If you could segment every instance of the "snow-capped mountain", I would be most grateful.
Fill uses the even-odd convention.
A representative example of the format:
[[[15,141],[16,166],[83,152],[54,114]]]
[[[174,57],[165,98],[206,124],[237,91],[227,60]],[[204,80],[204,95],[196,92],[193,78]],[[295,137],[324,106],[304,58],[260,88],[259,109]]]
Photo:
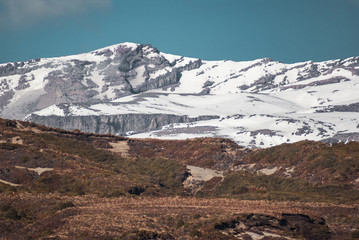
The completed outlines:
[[[207,61],[162,53],[150,45],[123,43],[83,54],[63,57],[33,60],[26,62],[0,64],[0,117],[29,120],[54,127],[101,133],[110,133],[140,137],[175,139],[212,136],[229,137],[241,145],[248,146],[264,147],[307,139],[314,140],[334,139],[345,140],[358,139],[359,117],[359,57],[321,62],[305,62],[293,64],[286,64],[266,58],[252,61],[239,62],[227,61]]]

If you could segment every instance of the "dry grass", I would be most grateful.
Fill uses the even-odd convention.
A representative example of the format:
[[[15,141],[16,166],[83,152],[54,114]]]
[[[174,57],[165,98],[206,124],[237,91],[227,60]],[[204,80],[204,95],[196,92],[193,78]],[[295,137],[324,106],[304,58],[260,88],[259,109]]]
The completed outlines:
[[[357,203],[357,193],[349,183],[358,177],[358,161],[359,144],[336,145],[331,147],[322,143],[304,142],[256,151],[241,148],[230,140],[205,138],[180,141],[171,141],[139,139],[128,139],[116,136],[82,133],[44,127],[30,123],[0,119],[0,172],[2,180],[23,185],[18,187],[0,183],[0,239],[45,239],[53,237],[66,239],[172,239],[222,239],[232,239],[214,228],[215,222],[231,220],[235,214],[248,213],[264,214],[279,217],[284,213],[306,214],[315,219],[325,218],[336,239],[348,237],[351,231],[359,228],[358,205],[336,205],[329,202],[350,202]],[[251,173],[225,173],[224,179],[217,177],[207,182],[201,190],[201,196],[239,197],[246,200],[223,198],[214,198],[174,197],[186,195],[182,183],[186,176],[185,164],[221,170],[228,170],[239,159],[239,164],[256,162],[264,167],[281,166],[296,166],[301,172],[293,172],[293,178],[283,178],[283,176],[260,176]],[[55,169],[41,174],[30,171],[38,167]],[[284,202],[289,199],[299,201],[329,201],[326,203]],[[271,199],[272,201],[252,201],[248,199]],[[306,173],[311,173],[313,178],[306,178]],[[324,184],[312,185],[302,181]],[[338,183],[333,188],[327,183]],[[335,161],[327,156],[335,156]]]
[[[0,205],[10,202],[15,209],[32,209],[24,211],[34,218],[31,224],[24,223],[23,229],[19,232],[8,232],[7,236],[11,239],[16,236],[24,236],[28,233],[36,239],[47,228],[49,236],[56,236],[62,239],[72,239],[76,236],[83,239],[100,238],[116,238],[132,231],[143,230],[161,233],[169,233],[175,238],[189,239],[189,232],[186,232],[186,227],[176,226],[181,219],[184,225],[193,226],[197,224],[204,226],[222,219],[229,218],[235,214],[248,213],[256,213],[280,217],[282,213],[296,213],[308,215],[314,219],[324,218],[329,219],[328,224],[332,231],[340,232],[343,228],[343,224],[347,224],[345,228],[358,227],[354,222],[339,222],[348,220],[330,218],[335,211],[336,216],[345,216],[355,218],[359,213],[358,205],[339,205],[320,203],[272,202],[266,201],[249,201],[230,199],[208,199],[173,197],[137,197],[101,198],[95,195],[79,196],[68,196],[48,194],[18,194],[1,196]],[[57,206],[65,206],[63,210]],[[69,202],[70,207],[66,207]],[[71,207],[72,203],[76,207]],[[54,209],[58,209],[54,214]]]

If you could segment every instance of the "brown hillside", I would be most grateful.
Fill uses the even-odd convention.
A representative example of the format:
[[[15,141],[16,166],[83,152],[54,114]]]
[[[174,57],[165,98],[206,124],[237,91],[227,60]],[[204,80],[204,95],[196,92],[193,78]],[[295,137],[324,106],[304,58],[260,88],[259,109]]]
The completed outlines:
[[[330,145],[322,143],[305,141],[292,144],[286,144],[266,149],[254,150],[242,148],[230,140],[218,138],[203,138],[187,140],[174,140],[132,139],[111,135],[83,133],[79,131],[68,131],[46,127],[27,122],[0,119],[0,239],[212,239],[247,239],[255,233],[270,239],[279,239],[283,236],[301,239],[344,239],[359,236],[358,207],[359,200],[358,181],[358,157],[359,143],[337,144]],[[196,191],[186,188],[183,183],[190,175],[190,169],[187,165],[199,167],[199,172],[212,169],[219,173],[209,180],[195,182]]]

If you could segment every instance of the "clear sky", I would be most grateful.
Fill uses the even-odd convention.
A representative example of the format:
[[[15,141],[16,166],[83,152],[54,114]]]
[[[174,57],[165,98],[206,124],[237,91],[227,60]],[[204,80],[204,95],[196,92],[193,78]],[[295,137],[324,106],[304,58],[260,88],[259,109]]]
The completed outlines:
[[[310,60],[318,61],[359,56],[359,0],[0,0],[0,63],[16,61],[23,61],[39,57],[51,57],[76,54],[123,42],[149,43],[163,52],[192,57],[198,57],[205,60],[217,60],[228,59],[238,61],[269,57],[279,61],[289,63]]]

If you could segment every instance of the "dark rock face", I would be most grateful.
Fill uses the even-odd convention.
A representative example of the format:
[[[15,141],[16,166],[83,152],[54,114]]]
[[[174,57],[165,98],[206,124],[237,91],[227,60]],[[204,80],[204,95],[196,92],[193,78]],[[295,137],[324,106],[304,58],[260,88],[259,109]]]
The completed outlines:
[[[359,133],[355,132],[353,133],[339,133],[334,135],[333,137],[322,140],[322,142],[331,143],[345,142],[350,141],[359,141]],[[359,128],[359,125],[358,126]]]
[[[269,129],[258,129],[260,130],[250,131],[250,135],[253,136],[255,136],[259,134],[267,135],[271,136],[275,136],[277,133],[278,132]]]
[[[166,125],[173,123],[184,123],[217,118],[219,116],[202,116],[191,118],[187,116],[183,116],[164,114],[125,114],[119,115],[97,116],[68,116],[64,117],[54,116],[41,116],[33,114],[28,120],[40,124],[52,127],[68,130],[78,129],[84,132],[101,133],[109,133],[123,135],[127,135],[127,132],[144,132],[159,129]]]
[[[312,133],[313,131],[308,124],[304,123],[304,126],[300,128],[299,127],[295,133],[295,135],[304,135]]]
[[[235,218],[216,224],[214,228],[227,232],[230,228],[232,232],[237,232],[237,237],[241,237],[241,239],[249,235],[245,232],[254,232],[263,236],[265,232],[271,232],[280,236],[297,237],[310,240],[322,240],[331,239],[331,233],[323,218],[319,219],[313,219],[307,215],[299,214],[291,214],[283,213],[281,218],[277,218],[272,216],[260,214],[242,214]]]
[[[30,72],[39,68],[38,61],[39,63],[41,59],[39,58],[35,58],[37,59],[30,60],[26,62],[19,62],[9,63],[0,67],[0,77],[8,76],[17,74],[18,75],[22,75]]]
[[[7,105],[14,95],[14,91],[12,90],[8,91],[7,91],[2,95],[0,97],[0,109],[1,111],[4,107],[5,106]]]
[[[359,112],[359,103],[352,103],[354,104],[344,105],[339,105],[331,106],[326,109],[322,110],[317,110],[317,112]]]
[[[311,219],[309,216],[301,214],[287,214],[283,213],[282,215],[282,219],[280,221],[281,225],[288,230],[298,233],[306,239],[319,240],[331,239],[331,234],[327,225],[326,224],[324,219],[322,218],[318,220]]]
[[[310,86],[316,86],[330,84],[336,83],[340,83],[342,81],[348,81],[350,80],[344,77],[333,77],[328,79],[316,81],[306,84],[300,84],[288,86],[282,87],[281,90],[284,90],[292,88],[293,89],[301,89]]]
[[[305,80],[315,77],[317,77],[321,75],[321,74],[318,70],[318,65],[316,64],[311,64],[309,68],[305,71],[304,71],[302,75],[298,77],[298,80],[302,81]]]

